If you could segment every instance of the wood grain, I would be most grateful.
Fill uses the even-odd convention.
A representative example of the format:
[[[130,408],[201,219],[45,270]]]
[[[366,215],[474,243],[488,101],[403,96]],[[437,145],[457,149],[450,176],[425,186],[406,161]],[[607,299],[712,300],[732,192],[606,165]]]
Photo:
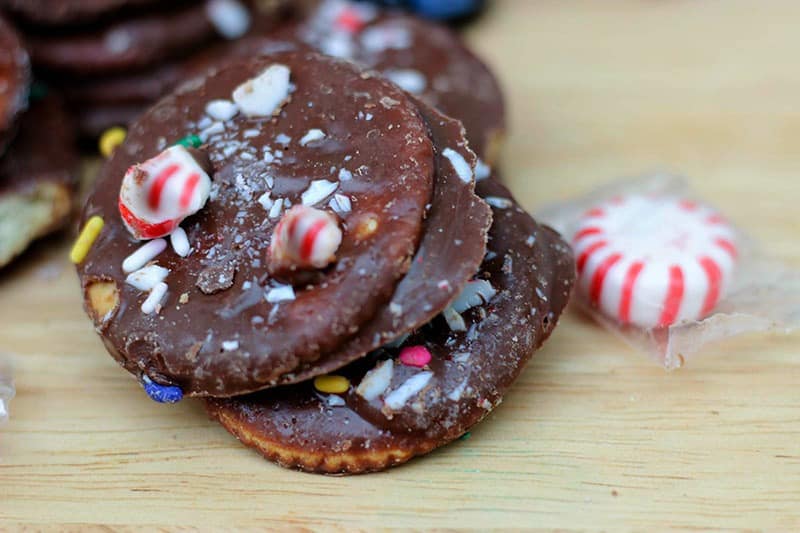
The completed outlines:
[[[798,337],[739,339],[711,349],[683,370],[668,374],[577,315],[569,314],[501,407],[467,439],[388,473],[341,479],[295,473],[267,464],[206,418],[198,404],[188,401],[172,407],[154,405],[107,355],[82,312],[74,271],[64,263],[66,244],[51,239],[0,278],[0,348],[14,363],[19,393],[12,405],[12,422],[0,431],[0,527],[22,522],[57,528],[95,524],[138,526],[366,528],[380,527],[526,527],[579,529],[796,529],[800,527],[800,370]],[[695,187],[752,232],[777,256],[800,267],[800,245],[797,240],[800,160],[800,71],[796,64],[800,4],[790,1],[581,1],[494,0],[491,11],[468,31],[471,42],[496,68],[508,92],[512,126],[503,166],[508,180],[527,208],[575,194],[605,180],[655,169],[670,169],[687,174]]]

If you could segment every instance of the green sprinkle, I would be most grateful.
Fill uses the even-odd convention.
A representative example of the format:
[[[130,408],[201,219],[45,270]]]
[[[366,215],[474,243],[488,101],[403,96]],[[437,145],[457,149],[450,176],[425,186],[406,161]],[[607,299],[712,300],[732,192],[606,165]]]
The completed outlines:
[[[471,436],[471,432],[467,431],[469,432],[464,433],[460,438],[460,440],[464,441],[468,440]]]
[[[191,134],[177,141],[174,145],[179,145],[183,146],[187,148],[197,148],[202,145],[202,141],[198,135]]]

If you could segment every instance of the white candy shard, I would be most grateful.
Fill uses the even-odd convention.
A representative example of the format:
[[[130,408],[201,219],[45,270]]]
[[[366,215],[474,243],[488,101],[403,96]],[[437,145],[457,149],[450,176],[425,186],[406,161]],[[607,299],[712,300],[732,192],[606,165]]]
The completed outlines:
[[[387,359],[371,370],[366,374],[356,389],[356,393],[364,398],[368,401],[374,400],[383,394],[388,388],[391,382],[393,371],[393,359]]]
[[[290,70],[287,66],[279,64],[273,64],[256,77],[249,80],[237,87],[233,93],[233,99],[240,109],[242,113],[248,116],[265,117],[277,114],[282,106],[288,100],[290,88]]]
[[[307,190],[302,193],[301,198],[302,204],[308,206],[314,205],[324,200],[334,193],[338,187],[337,183],[326,180],[313,180],[310,184]]]
[[[126,283],[141,291],[150,291],[158,284],[164,281],[169,273],[169,269],[153,264],[144,267],[130,274],[126,278]]]
[[[301,146],[305,146],[310,143],[324,139],[326,135],[322,130],[318,129],[310,129],[306,134],[299,142]]]
[[[350,212],[352,208],[351,201],[349,197],[345,195],[336,193],[330,201],[329,205],[333,211],[340,215],[346,214]]]
[[[442,313],[451,331],[458,332],[467,330],[465,322],[462,316],[452,307],[447,307]]]
[[[236,39],[243,36],[248,30],[251,24],[251,17],[247,8],[239,2],[235,0],[209,0],[206,4],[206,14],[209,20],[221,36],[230,40]]]
[[[224,351],[233,351],[238,349],[239,347],[239,342],[236,340],[231,340],[229,341],[223,341],[221,345]]]
[[[238,106],[234,103],[228,100],[222,99],[216,99],[218,100],[213,100],[206,105],[205,112],[213,119],[224,122],[230,120],[238,114],[239,110]]]
[[[463,156],[456,151],[450,148],[445,148],[442,153],[450,162],[461,180],[466,183],[469,183],[473,178],[473,174],[472,169]]]
[[[266,300],[270,303],[278,303],[284,301],[291,301],[295,299],[295,293],[293,287],[290,285],[282,285],[270,289],[266,294]]]
[[[152,314],[158,310],[168,290],[167,284],[163,282],[160,282],[153,287],[150,293],[141,306],[141,311],[145,314]]]
[[[500,209],[506,209],[512,207],[513,203],[510,199],[506,198],[499,197],[493,196],[488,196],[484,198],[486,203],[495,208]]]
[[[327,397],[326,402],[329,407],[337,407],[346,405],[345,400],[336,394],[332,394]]]
[[[432,372],[425,371],[417,374],[408,379],[399,387],[388,395],[384,400],[385,405],[394,410],[402,408],[410,398],[416,395],[425,388],[433,376]]]
[[[170,236],[170,242],[175,253],[181,257],[187,257],[191,250],[191,246],[189,242],[188,237],[184,229],[179,226],[173,232]]]
[[[476,181],[482,181],[490,177],[492,171],[490,166],[486,164],[483,160],[479,159],[477,164],[475,170]]]
[[[167,244],[164,239],[159,238],[148,242],[143,245],[125,259],[122,264],[122,269],[124,273],[130,273],[140,269],[166,249]]]
[[[482,279],[476,279],[468,282],[458,297],[452,302],[451,307],[458,313],[462,313],[470,308],[486,304],[496,295],[496,291],[492,286],[490,282]]]
[[[257,201],[265,210],[270,211],[274,205],[274,201],[271,198],[271,192],[267,191],[260,196]]]
[[[420,94],[424,92],[427,87],[427,79],[421,72],[411,69],[397,69],[395,70],[388,70],[383,72],[383,76],[390,80],[404,90],[413,94]]]

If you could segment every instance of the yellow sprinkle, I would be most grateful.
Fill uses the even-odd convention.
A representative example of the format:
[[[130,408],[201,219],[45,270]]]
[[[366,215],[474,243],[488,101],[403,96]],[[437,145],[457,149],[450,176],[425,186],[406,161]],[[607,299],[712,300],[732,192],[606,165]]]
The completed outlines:
[[[125,129],[121,127],[112,127],[104,132],[99,139],[99,152],[105,157],[109,157],[118,146],[125,140],[127,133]]]
[[[314,387],[319,391],[323,393],[336,394],[346,393],[349,390],[350,384],[349,380],[343,376],[333,375],[326,375],[322,376],[319,376],[314,379]]]
[[[74,245],[70,253],[70,260],[76,264],[80,264],[85,258],[94,242],[99,235],[104,225],[103,219],[98,216],[93,216],[88,220]]]

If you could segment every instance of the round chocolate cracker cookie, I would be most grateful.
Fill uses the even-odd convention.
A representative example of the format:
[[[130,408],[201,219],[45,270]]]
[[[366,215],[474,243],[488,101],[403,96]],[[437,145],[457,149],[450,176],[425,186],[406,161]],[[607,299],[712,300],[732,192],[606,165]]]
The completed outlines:
[[[117,72],[150,66],[212,40],[219,32],[220,25],[215,23],[214,12],[207,7],[216,0],[207,0],[140,14],[95,27],[83,28],[54,34],[50,31],[29,31],[27,38],[34,63],[42,69],[84,75]],[[250,17],[245,7],[237,2],[245,16]]]
[[[17,34],[7,21],[0,16],[0,156],[13,135],[18,116],[27,106],[28,93],[31,75],[29,59],[27,53],[23,47]]]
[[[76,193],[77,181],[76,168],[78,159],[72,126],[61,103],[54,97],[50,96],[31,104],[29,110],[22,115],[18,132],[7,152],[0,160],[0,267],[5,265],[27,248],[31,242],[65,226],[72,211]]]
[[[85,208],[82,221],[101,216],[106,225],[78,268],[88,311],[112,356],[141,379],[180,387],[185,394],[225,396],[260,390],[346,341],[389,300],[399,279],[406,273],[421,236],[424,214],[432,193],[434,167],[433,148],[427,126],[410,97],[389,82],[363,73],[350,63],[306,52],[277,54],[234,64],[191,81],[157,104],[131,127],[127,138],[104,167]],[[183,138],[183,144],[199,145],[198,151],[170,145]],[[172,250],[157,238],[171,232]],[[109,305],[96,305],[101,293]],[[152,239],[143,248],[139,238]]]
[[[369,4],[340,0],[321,0],[309,13],[305,21],[276,33],[275,38],[300,41],[326,54],[353,60],[368,68],[376,70],[409,92],[418,96],[444,113],[464,123],[471,148],[489,165],[493,165],[498,157],[505,129],[505,110],[503,94],[498,82],[487,66],[471,52],[458,35],[447,27],[418,18],[380,9]]]
[[[476,276],[450,308],[452,312],[431,322],[392,347],[387,347],[342,369],[337,376],[269,390],[239,398],[205,399],[207,412],[240,440],[282,466],[326,474],[354,474],[387,469],[455,440],[497,406],[534,351],[549,337],[567,303],[575,278],[574,260],[569,247],[555,231],[539,225],[515,203],[506,189],[492,179],[477,185],[494,208],[494,221],[489,233],[488,252]]]

